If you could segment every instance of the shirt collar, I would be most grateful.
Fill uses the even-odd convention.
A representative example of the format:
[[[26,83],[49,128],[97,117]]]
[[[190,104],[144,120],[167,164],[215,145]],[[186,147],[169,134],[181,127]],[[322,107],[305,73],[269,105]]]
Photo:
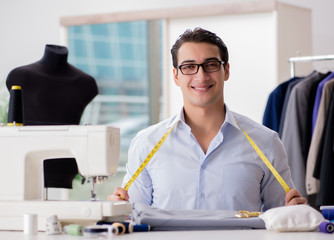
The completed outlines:
[[[185,122],[183,107],[182,107],[178,114],[173,117],[168,125],[168,129],[169,128],[173,126],[177,123],[179,124],[183,122],[184,124]]]
[[[241,130],[237,123],[233,113],[229,109],[225,103],[225,120],[222,126],[222,129],[225,125],[230,124],[237,129]],[[178,124],[182,123],[186,124],[185,122],[184,111],[183,107],[182,107],[178,114],[173,118],[171,120],[168,126],[168,128],[169,128],[176,124],[177,122]]]
[[[223,124],[222,129],[225,125],[229,124],[236,128],[236,129],[241,130],[237,123],[234,115],[225,104],[225,112],[226,110],[225,116],[225,120]]]

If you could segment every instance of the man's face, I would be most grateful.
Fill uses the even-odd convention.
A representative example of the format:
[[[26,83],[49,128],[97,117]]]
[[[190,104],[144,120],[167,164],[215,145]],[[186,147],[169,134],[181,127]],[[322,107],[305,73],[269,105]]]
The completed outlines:
[[[229,64],[226,64],[225,69],[222,65],[219,71],[209,73],[204,71],[202,66],[199,68],[197,73],[193,75],[183,75],[180,70],[174,68],[173,71],[175,84],[180,87],[183,95],[184,103],[184,107],[216,107],[214,106],[221,107],[224,102],[224,94],[223,96],[224,81],[227,81],[229,77]],[[211,61],[221,60],[219,49],[217,46],[207,43],[199,43],[187,42],[182,45],[178,51],[178,65],[193,63],[200,64]]]

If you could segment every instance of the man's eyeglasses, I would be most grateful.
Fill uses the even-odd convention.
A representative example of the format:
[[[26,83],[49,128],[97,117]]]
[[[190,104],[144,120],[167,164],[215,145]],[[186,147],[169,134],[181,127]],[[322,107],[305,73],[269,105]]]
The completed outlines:
[[[222,61],[216,60],[218,61],[211,61],[205,62],[201,64],[197,64],[191,63],[184,64],[177,66],[177,69],[179,69],[183,75],[192,75],[197,73],[199,69],[200,66],[202,66],[203,70],[208,73],[216,72],[220,70],[222,64],[224,64],[224,62]]]

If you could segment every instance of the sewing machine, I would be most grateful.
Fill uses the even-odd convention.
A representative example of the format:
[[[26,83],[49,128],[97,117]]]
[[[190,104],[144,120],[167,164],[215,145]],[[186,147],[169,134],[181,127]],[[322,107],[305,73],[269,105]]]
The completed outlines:
[[[0,127],[0,230],[23,230],[23,215],[27,213],[34,213],[38,215],[38,230],[45,230],[45,219],[56,214],[61,221],[71,221],[77,223],[89,223],[108,218],[123,216],[131,212],[131,207],[129,203],[125,202],[95,201],[49,201],[45,199],[45,193],[43,167],[43,162],[47,159],[66,159],[71,158],[76,160],[79,173],[94,182],[105,178],[114,175],[117,169],[120,150],[120,129],[109,126],[82,125],[78,126],[57,125],[59,126],[26,126]]]

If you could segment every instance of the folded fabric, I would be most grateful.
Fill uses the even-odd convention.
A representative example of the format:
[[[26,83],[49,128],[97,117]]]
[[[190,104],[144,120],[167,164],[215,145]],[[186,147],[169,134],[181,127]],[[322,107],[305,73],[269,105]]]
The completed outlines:
[[[151,230],[161,231],[164,230],[170,230],[174,231],[179,230],[207,230],[230,229],[265,229],[264,221],[258,217],[240,218],[234,217],[237,211],[221,210],[165,210],[156,208],[151,206],[138,203],[133,203],[132,220],[135,224],[147,224],[151,226]]]
[[[264,213],[259,216],[260,218],[264,220],[266,229],[271,230],[282,232],[289,231],[312,231],[317,230],[321,222],[325,221],[325,220],[321,213],[315,209],[307,205],[295,205],[293,206],[288,206],[273,208],[268,210]]]

